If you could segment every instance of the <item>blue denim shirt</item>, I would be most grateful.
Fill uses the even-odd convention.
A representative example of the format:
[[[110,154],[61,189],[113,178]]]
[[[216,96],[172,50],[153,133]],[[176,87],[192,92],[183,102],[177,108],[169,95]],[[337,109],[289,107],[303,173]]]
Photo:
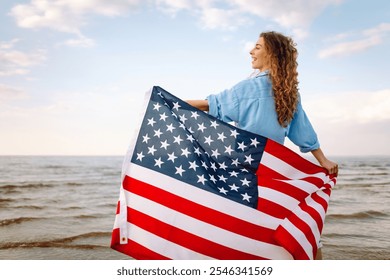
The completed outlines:
[[[301,152],[308,152],[319,148],[319,142],[316,134],[299,100],[297,109],[291,122],[287,127],[283,127],[278,123],[271,82],[268,75],[268,71],[261,73],[254,78],[250,78],[239,83],[232,88],[215,95],[209,95],[207,98],[209,105],[209,114],[217,118],[226,122],[235,122],[237,126],[243,129],[266,137],[283,144],[286,136],[296,145],[299,146]]]

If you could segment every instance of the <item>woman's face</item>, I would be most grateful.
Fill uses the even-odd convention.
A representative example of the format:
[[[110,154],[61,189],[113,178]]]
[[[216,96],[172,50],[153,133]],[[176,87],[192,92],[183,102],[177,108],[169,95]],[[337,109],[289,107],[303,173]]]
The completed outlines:
[[[252,62],[251,62],[253,70],[254,69],[259,69],[261,72],[267,70],[268,66],[265,47],[264,45],[264,41],[263,37],[259,37],[258,41],[257,41],[255,46],[250,52],[250,54],[252,58]]]

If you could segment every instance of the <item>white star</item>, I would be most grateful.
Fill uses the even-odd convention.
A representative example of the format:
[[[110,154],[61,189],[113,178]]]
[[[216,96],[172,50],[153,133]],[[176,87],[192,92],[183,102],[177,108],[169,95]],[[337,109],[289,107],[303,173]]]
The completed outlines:
[[[222,140],[220,141],[224,142],[224,139],[228,137],[224,136],[224,135],[223,131],[222,133],[217,133],[218,135],[218,140]]]
[[[183,115],[182,115],[179,117],[181,122],[184,123],[185,123],[186,120],[188,120],[185,115],[184,113]]]
[[[235,165],[237,167],[239,164],[238,158],[232,161],[232,165]]]
[[[238,149],[241,149],[243,152],[247,146],[245,146],[244,141],[240,143],[237,144],[239,145]]]
[[[211,125],[210,126],[215,128],[216,130],[218,125],[219,127],[219,124],[217,124],[217,121],[211,121]]]
[[[183,140],[181,138],[179,134],[178,136],[174,136],[174,140],[175,138],[174,143],[177,143],[179,146],[180,144]]]
[[[160,120],[161,120],[165,121],[168,116],[164,113],[166,112],[162,113],[164,114],[160,114]]]
[[[161,161],[161,156],[160,158],[156,160],[155,158],[155,165],[153,166],[159,166],[160,169],[161,167],[161,165],[165,162]]]
[[[200,149],[198,146],[196,149],[195,147],[194,153],[196,153],[199,157],[201,154]]]
[[[213,176],[215,175],[210,175],[210,180],[213,181],[213,182],[215,185],[217,181],[215,177]]]
[[[231,152],[235,151],[231,148],[231,145],[228,146],[225,146],[225,153],[229,153],[227,154],[231,155]]]
[[[220,193],[224,193],[222,194],[227,195],[227,192],[229,191],[225,190],[222,186],[221,188],[218,188]]]
[[[152,147],[148,147],[148,151],[149,149],[148,154],[150,154],[154,155],[154,152],[157,151],[154,147],[154,144]]]
[[[161,148],[165,148],[163,149],[167,150],[167,147],[171,145],[166,141],[168,140],[163,141],[165,142],[160,141],[161,145]]]
[[[185,171],[186,170],[182,169],[182,165],[179,166],[181,167],[176,167],[175,166],[176,170],[175,174],[179,174],[181,177],[184,171],[185,173]]]
[[[154,107],[153,111],[154,110],[160,111],[159,110],[159,109],[161,106],[161,105],[157,103],[153,105]]]
[[[252,196],[250,196],[246,193],[244,194],[240,194],[243,196],[242,200],[248,200],[246,201],[250,202],[250,198],[252,198]]]
[[[142,152],[138,153],[137,154],[137,160],[140,160],[142,163],[142,159],[145,157]]]
[[[202,164],[202,168],[203,166],[207,171],[209,167],[207,166],[206,162],[202,161],[201,160]]]
[[[196,163],[196,161],[192,161],[194,162],[189,162],[190,166],[189,169],[194,169],[192,170],[196,171],[196,168],[199,167]]]
[[[203,141],[209,145],[211,145],[212,141],[213,142],[215,141],[211,139],[211,136],[207,136],[209,137],[204,137],[205,139],[205,141]]]
[[[151,139],[147,136],[149,135],[147,134],[143,136],[143,140],[142,143],[147,143],[149,139],[150,140]]]
[[[219,155],[221,155],[218,151],[218,149],[214,149],[216,150],[212,150],[212,155],[210,156],[217,158],[218,158]]]
[[[199,116],[197,112],[195,111],[193,112],[191,112],[191,117],[195,119],[196,121]]]
[[[232,189],[230,190],[233,190],[237,192],[238,192],[239,187],[234,184],[228,186]]]
[[[171,124],[167,125],[167,131],[174,132],[172,131],[176,128],[172,125],[174,124]]]
[[[168,154],[168,160],[171,160],[173,163],[176,158],[177,158],[174,154],[174,152],[170,153],[172,154]]]
[[[245,185],[245,186],[249,187],[250,180],[249,182],[245,177],[244,180],[239,180],[241,181],[243,186]]]
[[[231,130],[231,137],[232,135],[235,139],[239,134],[237,131],[238,130]]]
[[[200,124],[198,124],[198,130],[201,130],[203,133],[206,128],[204,125],[204,123]]]
[[[203,184],[204,185],[207,180],[206,178],[205,180],[203,173],[201,176],[197,175],[198,179],[197,183],[199,183],[199,182]]]
[[[251,153],[249,156],[245,156],[245,162],[248,162],[251,166],[252,161],[253,161],[255,160],[251,157]]]
[[[187,134],[187,140],[191,142],[192,143],[195,139],[194,138],[191,134]]]
[[[225,170],[226,170],[227,166],[226,166],[225,162],[224,162],[220,163],[220,164],[219,168]]]
[[[155,133],[154,136],[157,136],[159,139],[162,134],[163,134],[160,130],[159,128],[158,130],[154,130]]]
[[[257,141],[257,138],[253,138],[255,139],[251,139],[251,145],[255,146],[256,148],[258,144],[259,144],[261,143]]]
[[[236,175],[240,174],[238,172],[234,171],[230,172],[229,173],[231,177],[239,177]]]
[[[163,96],[162,92],[159,91],[157,94],[162,98],[163,98]]]
[[[178,102],[173,102],[174,105],[173,108],[174,109],[178,110],[181,106],[180,106]]]
[[[153,125],[157,122],[153,120],[155,119],[154,118],[150,118],[149,120],[148,118],[148,125],[151,125],[153,128]]]
[[[218,175],[219,179],[219,181],[222,181],[226,183],[227,178],[222,175]]]
[[[187,159],[188,157],[188,155],[191,154],[188,150],[188,148],[184,148],[186,149],[181,149],[182,153],[181,155],[184,155]]]
[[[214,162],[212,162],[210,166],[215,172],[217,170],[216,163]]]

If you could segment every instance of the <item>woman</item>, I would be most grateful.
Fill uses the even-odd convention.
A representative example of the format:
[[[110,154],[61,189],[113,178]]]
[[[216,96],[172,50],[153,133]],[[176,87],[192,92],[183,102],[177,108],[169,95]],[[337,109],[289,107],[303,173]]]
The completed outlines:
[[[317,136],[302,107],[298,91],[297,54],[295,44],[292,39],[276,32],[266,32],[261,34],[255,46],[250,52],[252,59],[252,68],[260,72],[256,76],[243,81],[233,87],[218,94],[208,96],[206,100],[187,100],[188,103],[226,122],[235,122],[240,128],[269,138],[282,144],[286,136],[304,152],[311,152],[318,162],[332,174],[338,174],[338,165],[326,158],[320,147]]]
[[[317,136],[307,116],[302,107],[298,91],[297,50],[292,39],[276,32],[263,32],[260,36],[254,48],[250,51],[252,68],[259,72],[256,76],[240,82],[232,88],[215,95],[208,96],[206,100],[189,100],[188,103],[226,122],[234,122],[241,128],[261,135],[283,144],[286,136],[300,148],[301,152],[311,152],[321,166],[327,169],[330,174],[338,174],[338,165],[326,158],[320,147]],[[318,250],[317,259],[321,259],[321,250]]]

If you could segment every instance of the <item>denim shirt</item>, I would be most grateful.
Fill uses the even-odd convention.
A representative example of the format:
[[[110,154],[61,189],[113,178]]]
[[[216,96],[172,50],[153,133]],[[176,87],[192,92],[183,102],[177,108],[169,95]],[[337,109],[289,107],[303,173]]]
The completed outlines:
[[[300,99],[299,99],[296,111],[290,124],[286,127],[282,127],[278,122],[271,82],[267,71],[261,73],[255,77],[243,81],[231,88],[215,95],[209,95],[207,98],[209,105],[209,114],[225,122],[235,122],[238,127],[243,129],[266,137],[282,144],[287,136],[293,143],[299,147],[301,152],[308,152],[316,149],[320,147],[317,136],[307,116],[302,107]]]

